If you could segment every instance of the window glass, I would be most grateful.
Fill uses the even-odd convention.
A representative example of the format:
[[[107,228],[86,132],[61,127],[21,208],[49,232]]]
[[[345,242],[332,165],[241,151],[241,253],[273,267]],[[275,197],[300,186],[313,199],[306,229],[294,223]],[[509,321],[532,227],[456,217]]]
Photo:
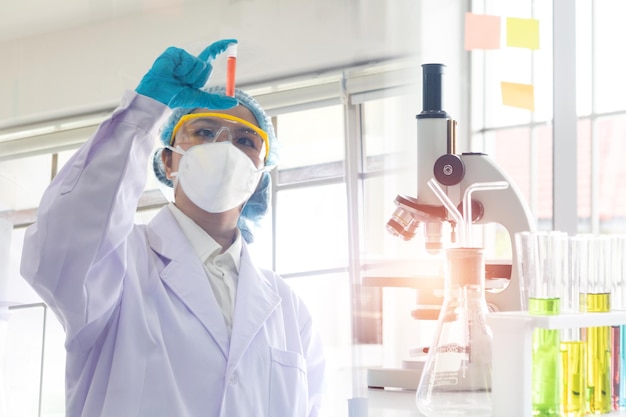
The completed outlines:
[[[626,153],[626,115],[604,117],[597,120],[595,129],[598,140],[597,150],[599,158],[597,183],[598,189],[598,212],[600,223],[600,231],[605,233],[609,231],[616,233],[626,231],[623,221],[626,217],[626,194],[623,190],[623,182],[626,177],[626,165],[623,158]]]
[[[61,170],[64,165],[65,167],[65,165],[77,151],[79,149],[72,149],[70,150],[62,151],[58,152],[58,163],[57,172]]]
[[[273,262],[274,258],[274,243],[272,223],[273,214],[272,214],[271,206],[267,214],[259,221],[259,225],[253,230],[254,238],[253,242],[248,245],[249,251],[257,266],[264,269],[273,270],[274,266]]]
[[[532,185],[531,170],[531,145],[530,130],[527,128],[515,128],[513,129],[503,129],[490,132],[486,135],[486,143],[491,144],[484,149],[488,156],[494,159],[497,164],[516,184],[527,201],[531,201],[531,189]]]
[[[46,320],[46,329],[44,358],[42,396],[42,416],[54,417],[59,416],[63,416],[65,411],[65,367],[66,363],[65,338],[65,333],[61,324],[54,314],[48,309]]]
[[[21,158],[10,160],[0,161],[0,189],[2,192],[0,196],[0,211],[7,211],[37,208],[43,192],[49,183],[51,175],[52,161],[52,156],[48,154]]]
[[[283,190],[277,194],[276,217],[276,245],[277,271],[282,274],[317,270],[347,266],[348,239],[347,205],[345,183]]]
[[[277,116],[276,129],[279,145],[279,169],[283,170],[296,167],[303,167],[337,161],[343,162],[344,156],[344,141],[343,106],[330,106],[316,109],[284,114]]]
[[[326,360],[326,385],[323,396],[320,417],[333,417],[337,415],[337,410],[347,409],[346,399],[352,397],[352,372],[351,368],[356,358],[352,358],[351,301],[350,280],[347,273],[339,274],[326,274],[288,279],[287,282],[302,299],[310,312],[323,343]]]
[[[591,123],[589,119],[583,119],[578,121],[577,163],[577,197],[578,205],[577,209],[578,223],[578,233],[591,233],[592,194],[592,188],[591,183],[592,179],[591,170]]]
[[[134,220],[136,224],[146,224],[150,222],[155,215],[159,212],[161,208],[159,206],[158,208],[154,208],[142,210],[137,211],[135,214],[135,218]]]
[[[393,236],[386,231],[385,224],[396,208],[394,202],[397,195],[417,196],[417,131],[416,112],[412,97],[402,96],[364,102],[362,106],[363,126],[362,132],[364,145],[365,163],[365,171],[371,174],[364,181],[363,203],[365,234],[364,240],[367,262],[371,262],[391,256],[395,259],[405,256],[410,257],[415,248],[415,243],[409,244],[398,237]]]
[[[624,39],[626,35],[626,28],[623,17],[626,12],[626,3],[622,0],[593,1],[593,72],[593,82],[596,112],[605,112],[626,109],[626,100],[623,94],[615,94],[626,90],[626,80],[624,73],[623,54],[616,51],[611,45],[615,45],[616,39]]]
[[[43,304],[39,304],[30,308],[11,309],[9,319],[5,324],[4,315],[0,317],[1,347],[0,352],[11,360],[5,361],[5,357],[0,357],[4,366],[0,367],[4,371],[0,375],[0,387],[3,391],[0,395],[3,408],[6,408],[7,415],[18,416],[37,415],[40,398],[39,389],[41,378],[42,352],[43,348],[44,310]]]
[[[5,340],[0,339],[4,349],[0,349],[10,360],[5,362],[4,372],[0,373],[0,386],[5,387],[7,415],[16,416],[31,416],[38,415],[39,402],[41,402],[41,416],[64,416],[65,399],[64,391],[65,355],[64,344],[65,336],[63,328],[50,309],[46,310],[44,318],[44,306],[42,302],[32,304],[18,305],[9,311],[9,320],[5,323],[0,322],[0,332],[4,331],[0,336],[5,336]]]
[[[0,301],[8,301],[10,305],[6,318],[0,309],[0,371],[4,370],[0,375],[0,388],[5,387],[8,416],[26,416],[37,415],[40,399],[42,416],[64,416],[64,367],[65,363],[64,330],[50,309],[44,313],[42,300],[21,276],[19,272],[25,228],[17,228],[12,231],[6,293],[0,296]],[[42,381],[40,398],[40,381]],[[43,380],[40,378],[43,371]]]
[[[325,346],[335,354],[351,344],[350,280],[347,272],[338,274],[321,274],[312,276],[291,278],[286,280],[306,305],[313,317]]]
[[[22,278],[20,271],[21,255],[26,228],[14,228],[11,235],[10,250],[10,255],[8,269],[8,281],[5,288],[0,288],[2,290],[6,290],[6,294],[0,294],[0,302],[3,299],[20,304],[28,304],[40,302],[41,299],[28,283]]]
[[[411,170],[416,173],[417,125],[416,116],[419,112],[414,96],[405,95],[369,101],[363,103],[363,131],[364,153],[366,157],[365,166],[365,172],[383,169],[390,170]]]
[[[484,62],[482,74],[476,76],[484,85],[484,116],[483,127],[488,128],[525,124],[533,120],[551,120],[552,113],[552,1],[509,1],[489,0],[485,2],[484,13],[500,16],[502,20],[501,48],[493,51],[473,51],[473,58]],[[539,49],[531,49],[507,46],[507,18],[539,19]],[[503,105],[501,82],[507,82],[533,85],[535,112],[524,109]]]
[[[488,153],[503,171],[519,188],[523,197],[528,202],[533,215],[542,228],[551,228],[552,216],[552,202],[553,196],[552,187],[552,128],[545,126],[540,126],[533,129],[522,127],[495,131],[493,135],[493,144]]]
[[[592,70],[593,66],[592,51],[592,23],[590,17],[592,14],[592,2],[587,0],[576,0],[576,76],[577,80],[576,87],[577,112],[579,116],[588,115],[592,113]]]
[[[577,198],[578,202],[577,213],[579,221],[578,231],[589,233],[596,231],[602,233],[624,233],[626,229],[623,221],[626,216],[626,204],[623,200],[624,193],[620,192],[621,180],[626,174],[624,165],[621,161],[624,151],[626,132],[626,114],[600,117],[592,121],[588,119],[580,119],[578,125],[577,178]]]

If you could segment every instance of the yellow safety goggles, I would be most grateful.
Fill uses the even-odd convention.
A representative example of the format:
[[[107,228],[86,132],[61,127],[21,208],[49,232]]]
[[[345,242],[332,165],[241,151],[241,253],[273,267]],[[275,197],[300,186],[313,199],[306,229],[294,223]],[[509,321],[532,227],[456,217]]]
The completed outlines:
[[[177,144],[186,144],[195,145],[215,142],[225,134],[228,140],[252,158],[259,159],[264,162],[269,154],[269,144],[267,132],[247,121],[238,117],[222,113],[192,113],[182,116],[174,128],[170,142],[172,147],[179,131]]]

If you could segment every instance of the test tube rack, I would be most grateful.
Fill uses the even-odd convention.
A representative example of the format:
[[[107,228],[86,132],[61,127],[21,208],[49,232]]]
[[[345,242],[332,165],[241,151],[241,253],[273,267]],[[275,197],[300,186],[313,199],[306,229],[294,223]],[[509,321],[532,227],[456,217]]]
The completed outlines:
[[[487,320],[493,332],[492,385],[493,417],[532,417],[531,395],[532,349],[532,334],[536,328],[551,329],[582,328],[619,325],[626,324],[626,312],[621,310],[604,313],[579,313],[563,314],[552,316],[539,316],[531,315],[526,312],[495,312],[487,315]],[[610,415],[626,415],[616,412]]]

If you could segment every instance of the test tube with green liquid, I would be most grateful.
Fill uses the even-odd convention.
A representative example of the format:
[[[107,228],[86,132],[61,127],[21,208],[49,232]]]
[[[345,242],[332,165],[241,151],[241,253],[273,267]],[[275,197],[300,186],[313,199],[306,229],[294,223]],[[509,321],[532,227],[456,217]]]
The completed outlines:
[[[519,260],[520,284],[522,307],[532,315],[558,315],[560,311],[560,299],[562,275],[567,272],[567,235],[560,232],[522,232],[516,234],[516,248]],[[561,409],[561,378],[560,331],[551,329],[534,329],[532,339],[532,360],[531,393],[533,416],[548,417],[559,417]]]
[[[611,339],[611,326],[598,326],[584,329],[584,336],[586,340],[586,378],[587,412],[594,414],[608,413],[612,410]],[[591,314],[610,311],[611,274],[610,261],[610,254],[612,242],[611,238],[607,236],[589,236],[583,236],[585,241],[588,266],[587,273],[581,279],[580,311]]]

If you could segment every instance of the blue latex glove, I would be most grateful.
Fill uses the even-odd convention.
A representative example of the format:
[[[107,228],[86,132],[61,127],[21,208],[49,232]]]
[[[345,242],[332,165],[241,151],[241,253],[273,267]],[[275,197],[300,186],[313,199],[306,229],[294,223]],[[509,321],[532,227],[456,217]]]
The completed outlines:
[[[198,107],[216,109],[227,109],[238,105],[237,99],[207,93],[199,89],[206,84],[212,70],[211,63],[217,55],[225,51],[229,44],[238,42],[234,39],[224,39],[211,44],[196,57],[179,48],[173,47],[167,48],[163,54],[157,58],[149,72],[145,75],[137,87],[136,92],[154,99],[172,108],[181,107]]]

